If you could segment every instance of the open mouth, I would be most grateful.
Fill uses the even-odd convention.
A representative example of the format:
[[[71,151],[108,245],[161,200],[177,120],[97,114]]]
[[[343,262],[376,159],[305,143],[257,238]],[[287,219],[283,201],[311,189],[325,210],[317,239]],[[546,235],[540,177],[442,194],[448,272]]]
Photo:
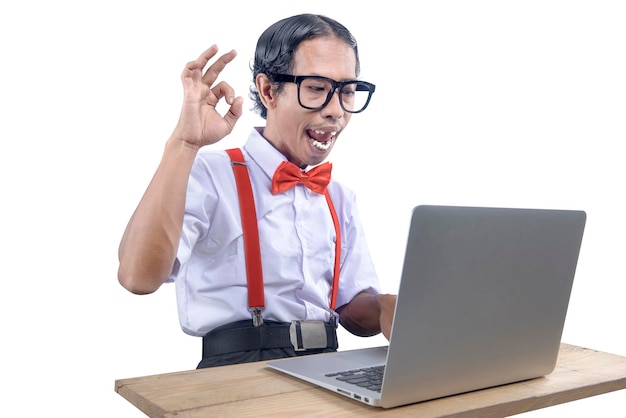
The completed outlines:
[[[310,142],[313,147],[321,151],[327,151],[332,145],[334,141],[337,131],[310,130],[307,130]]]

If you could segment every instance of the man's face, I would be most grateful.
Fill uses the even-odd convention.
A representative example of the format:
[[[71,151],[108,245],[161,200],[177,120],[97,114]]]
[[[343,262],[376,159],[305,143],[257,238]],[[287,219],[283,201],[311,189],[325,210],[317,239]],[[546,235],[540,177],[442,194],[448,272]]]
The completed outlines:
[[[319,164],[327,158],[341,132],[349,122],[351,114],[342,109],[337,92],[333,96],[329,103],[321,110],[309,110],[299,106],[297,85],[293,83],[285,83],[282,91],[276,96],[274,106],[268,107],[267,122],[263,135],[293,163],[301,167]],[[355,80],[356,58],[353,49],[343,40],[333,37],[320,37],[302,42],[295,52],[293,75],[312,75],[328,77],[337,81]]]

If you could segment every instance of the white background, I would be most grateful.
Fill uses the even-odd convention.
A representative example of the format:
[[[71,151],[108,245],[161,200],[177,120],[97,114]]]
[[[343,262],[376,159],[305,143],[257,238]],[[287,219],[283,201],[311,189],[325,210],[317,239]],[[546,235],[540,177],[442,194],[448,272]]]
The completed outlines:
[[[158,163],[165,142],[177,120],[182,94],[179,76],[185,64],[215,42],[224,52],[235,48],[240,55],[222,74],[246,100],[250,79],[249,66],[258,35],[275,20],[301,12],[325,13],[347,25],[359,41],[364,79],[378,85],[372,103],[364,114],[355,116],[333,152],[334,175],[358,193],[362,218],[383,289],[396,292],[411,207],[421,203],[582,209],[588,212],[588,221],[563,341],[626,356],[626,340],[623,336],[626,235],[623,189],[626,168],[622,151],[626,134],[626,3],[597,0],[376,2],[340,1],[293,2],[129,1],[85,2],[62,0],[5,2],[0,7],[1,64],[0,69],[0,177],[2,197],[0,224],[3,283],[0,300],[3,341],[0,351],[0,367],[4,382],[3,406],[18,416],[40,416],[50,412],[66,416],[140,417],[144,415],[113,391],[116,379],[195,368],[200,354],[200,340],[184,335],[178,325],[172,285],[148,296],[133,296],[116,283],[117,246],[126,223]],[[619,392],[527,414],[531,416],[622,416],[626,392]],[[219,148],[242,144],[258,117],[248,113]],[[341,349],[378,344],[381,338],[361,339],[341,334]]]

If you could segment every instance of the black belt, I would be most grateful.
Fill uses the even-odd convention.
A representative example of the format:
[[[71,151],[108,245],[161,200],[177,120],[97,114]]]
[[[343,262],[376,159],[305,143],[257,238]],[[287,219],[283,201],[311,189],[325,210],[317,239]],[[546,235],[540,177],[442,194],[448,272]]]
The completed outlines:
[[[337,350],[338,346],[336,331],[336,327],[332,324],[320,321],[293,321],[289,323],[270,321],[264,321],[262,326],[255,327],[250,319],[221,326],[211,331],[203,337],[203,358],[237,352],[281,348],[291,348],[298,352],[309,350],[329,348]]]

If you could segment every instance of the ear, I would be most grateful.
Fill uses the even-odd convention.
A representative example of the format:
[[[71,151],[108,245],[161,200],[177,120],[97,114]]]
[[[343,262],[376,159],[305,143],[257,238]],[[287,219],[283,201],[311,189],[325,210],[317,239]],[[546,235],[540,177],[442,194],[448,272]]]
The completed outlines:
[[[257,90],[259,94],[260,99],[265,107],[268,109],[273,109],[276,105],[276,95],[273,90],[273,86],[266,74],[261,73],[257,75],[255,82]]]

